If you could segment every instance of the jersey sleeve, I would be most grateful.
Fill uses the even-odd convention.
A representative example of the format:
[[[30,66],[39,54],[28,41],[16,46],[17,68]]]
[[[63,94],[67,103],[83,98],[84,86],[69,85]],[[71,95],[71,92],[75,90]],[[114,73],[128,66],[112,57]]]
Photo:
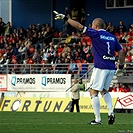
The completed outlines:
[[[86,33],[86,35],[90,37],[90,38],[94,38],[94,37],[98,36],[98,31],[95,30],[91,28],[87,28]]]

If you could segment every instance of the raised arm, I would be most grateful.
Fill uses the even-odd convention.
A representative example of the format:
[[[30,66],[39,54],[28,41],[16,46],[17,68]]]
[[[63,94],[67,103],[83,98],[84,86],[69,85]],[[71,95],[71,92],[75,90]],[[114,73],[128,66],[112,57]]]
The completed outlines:
[[[72,20],[70,17],[67,21],[71,26],[79,30],[82,30],[84,26],[79,23],[78,21]]]
[[[69,18],[63,14],[60,14],[56,11],[52,11],[56,14],[55,19],[56,20],[61,19],[65,21],[68,21],[66,22],[70,24],[70,25],[78,30],[82,31],[84,33],[86,31],[87,27],[85,26],[84,26],[77,21],[73,20],[74,19]]]

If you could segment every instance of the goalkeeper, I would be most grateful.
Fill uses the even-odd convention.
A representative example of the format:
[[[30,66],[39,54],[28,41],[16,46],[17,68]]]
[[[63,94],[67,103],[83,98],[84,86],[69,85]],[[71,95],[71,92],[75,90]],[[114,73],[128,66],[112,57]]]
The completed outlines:
[[[98,97],[99,92],[100,92],[107,106],[108,110],[108,124],[113,124],[115,121],[115,115],[112,108],[112,99],[110,94],[108,91],[109,87],[113,77],[116,70],[115,59],[114,53],[118,51],[119,68],[117,69],[121,70],[123,69],[124,63],[124,58],[125,60],[123,49],[122,51],[122,47],[115,36],[105,30],[105,25],[104,21],[100,18],[97,18],[93,20],[92,24],[92,28],[88,28],[85,26],[84,26],[78,22],[66,17],[64,14],[59,14],[58,12],[54,11],[56,20],[61,19],[62,19],[68,23],[72,26],[81,31],[91,38],[92,42],[92,48],[94,56],[94,66],[91,78],[90,84],[91,84],[90,88],[89,92],[90,90],[91,101],[94,112],[95,119],[90,122],[89,123],[89,124],[94,125],[101,124],[100,106],[99,95]]]

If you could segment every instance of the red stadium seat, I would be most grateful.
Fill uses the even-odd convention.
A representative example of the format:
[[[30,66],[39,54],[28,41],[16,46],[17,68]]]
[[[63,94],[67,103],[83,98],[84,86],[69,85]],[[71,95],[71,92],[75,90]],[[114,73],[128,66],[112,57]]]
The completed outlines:
[[[74,62],[79,63],[80,63],[82,62],[78,59]]]
[[[12,59],[16,59],[16,56],[14,55],[12,55]]]
[[[128,47],[132,46],[132,43],[128,43],[127,45]]]
[[[34,53],[34,47],[31,46],[29,49],[29,53],[32,53],[30,54]]]
[[[12,58],[11,63],[12,64],[16,64],[17,62],[18,61],[14,58]]]
[[[82,42],[86,42],[90,47],[92,43],[92,42],[90,38],[91,37],[84,37],[82,40]]]
[[[5,50],[4,49],[0,49],[0,52],[2,55],[5,54]]]
[[[128,40],[129,43],[132,42],[132,38],[131,36]]]
[[[115,33],[115,36],[120,36],[119,33]]]
[[[84,59],[83,58],[81,62],[84,63]]]
[[[33,59],[29,58],[28,63],[29,64],[34,64],[34,63]]]
[[[79,70],[82,70],[82,64],[80,60],[76,60],[77,66]]]
[[[41,60],[41,64],[45,64],[45,61],[43,60]]]

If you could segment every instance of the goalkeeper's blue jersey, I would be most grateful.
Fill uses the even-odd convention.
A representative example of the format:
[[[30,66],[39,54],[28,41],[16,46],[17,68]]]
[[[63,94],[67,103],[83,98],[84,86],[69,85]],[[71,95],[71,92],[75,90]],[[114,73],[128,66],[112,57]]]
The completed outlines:
[[[86,31],[86,35],[90,37],[92,41],[92,48],[94,56],[94,67],[101,69],[103,69],[116,70],[115,59],[115,52],[117,52],[122,49],[122,47],[120,43],[118,41],[116,37],[112,34],[103,29],[98,30],[98,31],[91,28],[88,28]]]

